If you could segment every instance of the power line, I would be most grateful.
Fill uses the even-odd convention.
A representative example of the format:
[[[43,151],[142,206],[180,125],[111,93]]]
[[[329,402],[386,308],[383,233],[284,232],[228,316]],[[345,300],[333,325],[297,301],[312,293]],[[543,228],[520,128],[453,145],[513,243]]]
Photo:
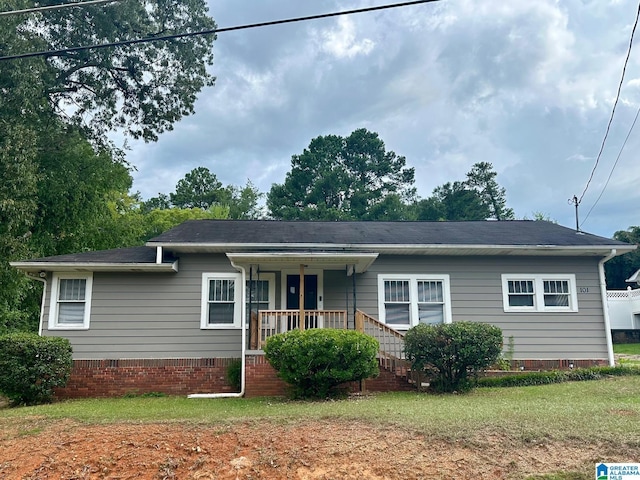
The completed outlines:
[[[195,36],[210,35],[225,32],[269,26],[313,20],[360,13],[410,6],[420,4],[435,2],[440,0],[416,0],[400,3],[383,5],[379,6],[322,14],[265,22],[229,27],[204,30],[195,32],[149,37],[139,39],[66,48],[67,49],[52,50],[21,54],[12,55],[0,57],[0,61],[43,56],[58,56],[64,54],[93,49],[102,49],[112,47],[137,44],[149,42],[170,40]]]
[[[44,11],[58,10],[66,8],[75,7],[82,7],[88,5],[96,5],[106,3],[111,3],[116,2],[122,0],[89,0],[91,1],[69,3],[63,4],[54,5],[38,7],[20,10],[4,11],[0,12],[0,17],[5,16],[22,14],[33,13]]]
[[[640,15],[640,3],[639,3],[637,12],[630,39],[626,57],[624,63],[622,73],[615,100],[602,143],[593,168],[591,172],[590,176],[582,193],[577,203],[580,204],[593,178],[605,145],[610,129],[619,99],[628,62],[630,57],[634,36]]]
[[[600,194],[588,212],[583,221],[581,225],[585,225],[584,224],[595,207],[598,203],[607,187],[615,169],[620,159],[622,153],[631,134],[640,115],[640,106],[637,111],[634,119],[632,124],[622,145],[607,179],[607,180]]]

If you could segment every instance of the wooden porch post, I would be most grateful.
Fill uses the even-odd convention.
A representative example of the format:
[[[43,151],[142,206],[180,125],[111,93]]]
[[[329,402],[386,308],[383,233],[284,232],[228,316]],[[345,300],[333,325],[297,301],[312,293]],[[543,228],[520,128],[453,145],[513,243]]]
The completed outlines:
[[[300,271],[299,278],[300,276],[299,291],[299,329],[304,331],[305,327],[305,322],[304,299],[304,265],[300,263]]]

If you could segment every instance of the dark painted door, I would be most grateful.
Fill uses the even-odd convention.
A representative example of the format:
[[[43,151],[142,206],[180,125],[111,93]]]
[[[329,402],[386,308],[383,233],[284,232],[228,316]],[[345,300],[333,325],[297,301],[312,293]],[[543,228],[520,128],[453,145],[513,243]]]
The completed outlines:
[[[304,310],[316,310],[318,305],[317,303],[318,295],[317,275],[304,275]],[[299,310],[299,297],[300,275],[287,275],[287,303],[286,308],[289,310]]]

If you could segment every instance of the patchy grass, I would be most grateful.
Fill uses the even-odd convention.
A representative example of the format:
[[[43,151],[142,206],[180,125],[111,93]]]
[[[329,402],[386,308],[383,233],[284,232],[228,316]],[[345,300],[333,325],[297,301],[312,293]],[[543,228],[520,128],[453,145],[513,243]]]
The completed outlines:
[[[90,423],[188,422],[225,427],[240,422],[271,422],[277,424],[290,424],[302,421],[331,420],[352,420],[407,427],[433,438],[473,441],[480,433],[492,432],[529,442],[552,440],[567,441],[586,439],[593,441],[613,442],[640,447],[640,431],[637,427],[640,417],[640,376],[612,378],[596,381],[513,388],[482,388],[465,395],[432,395],[413,393],[393,393],[356,397],[345,400],[320,402],[297,402],[271,398],[237,399],[189,399],[181,397],[100,399],[66,401],[48,405],[0,410],[0,427],[21,419],[36,418],[47,421],[69,420]]]
[[[632,343],[630,344],[613,344],[613,349],[615,354],[636,355],[640,355],[640,343]]]

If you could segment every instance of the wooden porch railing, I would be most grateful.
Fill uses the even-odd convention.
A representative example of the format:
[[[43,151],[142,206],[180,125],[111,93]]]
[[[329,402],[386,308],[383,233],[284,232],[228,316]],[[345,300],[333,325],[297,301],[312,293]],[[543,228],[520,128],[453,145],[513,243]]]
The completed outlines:
[[[264,310],[259,312],[255,326],[252,330],[250,349],[261,349],[265,343],[267,338],[273,335],[300,328],[300,310]],[[346,311],[340,310],[304,310],[304,328],[322,328],[347,329],[347,315]]]
[[[377,339],[380,345],[380,353],[386,356],[393,357],[397,359],[405,360],[404,345],[404,337],[402,333],[382,323],[378,320],[357,309],[355,319],[356,329]]]
[[[405,377],[412,382],[420,382],[421,378],[416,378],[412,373],[404,351],[404,337],[402,333],[382,323],[375,318],[357,309],[355,317],[355,328],[359,331],[371,336],[377,339],[380,345],[378,357],[380,366],[394,373],[399,376]]]

